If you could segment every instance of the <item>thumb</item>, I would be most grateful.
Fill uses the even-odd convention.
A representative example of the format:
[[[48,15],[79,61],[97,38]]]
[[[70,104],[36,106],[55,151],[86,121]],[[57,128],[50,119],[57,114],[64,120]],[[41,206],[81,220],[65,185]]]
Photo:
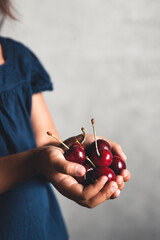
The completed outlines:
[[[83,165],[72,162],[70,162],[66,160],[62,161],[59,161],[57,164],[57,170],[62,173],[65,174],[70,175],[75,177],[79,177],[84,175],[86,173],[86,169],[85,168]]]

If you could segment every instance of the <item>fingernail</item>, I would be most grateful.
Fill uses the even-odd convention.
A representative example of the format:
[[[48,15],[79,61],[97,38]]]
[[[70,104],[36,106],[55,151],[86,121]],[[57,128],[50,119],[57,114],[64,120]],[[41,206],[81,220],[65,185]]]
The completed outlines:
[[[124,173],[124,177],[127,177],[128,173],[126,170]]]
[[[76,169],[76,175],[79,176],[83,176],[85,173],[85,168],[80,166],[77,166]]]
[[[122,184],[123,180],[123,177],[119,177],[118,181],[117,182],[119,185]]]
[[[125,159],[127,159],[127,157],[123,151],[122,153]]]
[[[104,184],[108,181],[108,177],[104,176],[103,179]]]
[[[118,188],[118,186],[115,182],[111,187],[111,191],[114,193]]]
[[[119,197],[120,195],[120,190],[118,188],[116,192],[116,197]]]

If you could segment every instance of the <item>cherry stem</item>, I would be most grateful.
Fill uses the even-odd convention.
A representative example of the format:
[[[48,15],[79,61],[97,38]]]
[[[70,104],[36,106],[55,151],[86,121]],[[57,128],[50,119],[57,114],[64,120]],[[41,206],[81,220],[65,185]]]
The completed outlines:
[[[96,167],[93,162],[92,162],[88,156],[86,156],[86,160],[88,160],[95,169]]]
[[[61,143],[65,148],[69,149],[69,147],[57,137],[54,135],[49,131],[47,131],[47,134],[55,139]]]
[[[86,139],[86,135],[85,130],[82,126],[81,130],[83,133],[84,137],[82,142],[81,143],[82,145],[85,141]]]
[[[82,142],[81,144],[77,138],[76,139],[77,144],[78,143],[81,148],[82,148],[82,144],[81,146]]]
[[[95,125],[95,121],[92,117],[91,121],[93,129],[93,131],[95,142],[96,151],[98,156],[100,156],[100,153],[99,153],[97,141],[95,128],[94,123]]]

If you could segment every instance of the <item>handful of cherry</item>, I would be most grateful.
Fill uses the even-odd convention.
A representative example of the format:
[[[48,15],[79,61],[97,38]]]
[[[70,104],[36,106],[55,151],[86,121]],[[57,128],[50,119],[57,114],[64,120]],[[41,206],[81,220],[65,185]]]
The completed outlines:
[[[95,140],[89,147],[85,148],[84,144],[86,136],[85,137],[85,132],[84,128],[81,129],[84,135],[84,139],[81,143],[77,140],[72,144],[70,148],[51,133],[47,131],[47,134],[55,138],[63,144],[67,150],[64,154],[65,158],[69,161],[74,162],[81,164],[85,167],[86,171],[85,176],[76,178],[79,183],[85,186],[94,183],[99,177],[104,175],[108,177],[108,182],[117,180],[116,179],[116,175],[119,175],[122,170],[126,169],[126,165],[124,161],[118,156],[113,154],[110,144],[106,141],[102,139],[96,139],[96,135],[94,123],[95,125],[95,122],[93,118],[91,121],[93,129],[94,137]]]

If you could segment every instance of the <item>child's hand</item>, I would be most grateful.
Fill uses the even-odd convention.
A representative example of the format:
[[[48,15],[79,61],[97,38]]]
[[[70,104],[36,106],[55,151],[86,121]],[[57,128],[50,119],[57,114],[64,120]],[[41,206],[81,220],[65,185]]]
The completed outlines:
[[[117,198],[119,196],[120,192],[124,187],[124,182],[126,182],[130,180],[131,176],[130,172],[126,169],[125,169],[121,171],[121,175],[116,176],[116,181],[118,185],[118,190],[112,195],[111,199]],[[112,141],[108,140],[106,140],[110,143],[111,147],[112,153],[119,156],[122,160],[126,161],[127,159],[127,158],[122,149],[120,145]]]
[[[38,171],[45,175],[48,179],[58,191],[68,198],[73,200],[79,204],[88,208],[92,208],[98,205],[108,199],[112,199],[118,197],[120,191],[124,186],[124,181],[129,181],[130,175],[127,170],[123,170],[122,176],[117,176],[116,182],[111,182],[106,185],[105,184],[107,181],[107,177],[103,176],[104,177],[99,178],[97,182],[86,187],[83,186],[77,182],[74,178],[75,177],[83,176],[85,173],[85,169],[82,165],[75,163],[67,161],[64,157],[64,152],[62,148],[51,146],[46,146],[41,148],[42,150],[39,155],[40,156],[38,164]],[[86,144],[84,145],[90,144],[93,140],[93,135],[87,135]],[[69,146],[75,142],[75,138],[71,138],[67,140],[64,142]],[[115,147],[115,150],[122,152],[117,148],[115,143],[110,142],[112,147]],[[128,176],[124,176],[127,171]],[[77,138],[81,138],[80,134]],[[121,181],[121,183],[118,182]]]
[[[98,205],[104,201],[110,198],[115,191],[118,187],[115,182],[110,182],[108,185],[104,186],[107,180],[107,177],[102,177],[95,183],[86,187],[83,186],[76,181],[73,177],[83,176],[85,173],[85,169],[82,165],[65,160],[63,153],[64,153],[62,149],[57,147],[51,146],[45,146],[38,152],[36,168],[38,172],[44,174],[47,178],[59,192],[68,198],[85,207],[92,208]]]
[[[124,187],[124,182],[130,181],[129,180],[131,176],[130,173],[127,169],[125,169],[121,171],[121,175],[116,176],[116,182],[118,186],[118,188],[113,194],[111,197],[111,199],[117,198],[120,194],[120,189],[121,191]],[[119,156],[122,160],[126,161],[126,156],[123,151],[120,145],[114,142],[109,140],[102,137],[97,136],[97,139],[103,139],[109,142],[111,146],[112,153]],[[94,136],[90,134],[86,134],[86,139],[84,143],[84,144],[86,147],[90,145],[94,140]],[[75,142],[75,138],[72,137],[68,139],[64,142],[69,146],[70,146]],[[83,135],[81,134],[75,137],[81,142],[83,139]],[[63,149],[63,146],[62,147]]]

